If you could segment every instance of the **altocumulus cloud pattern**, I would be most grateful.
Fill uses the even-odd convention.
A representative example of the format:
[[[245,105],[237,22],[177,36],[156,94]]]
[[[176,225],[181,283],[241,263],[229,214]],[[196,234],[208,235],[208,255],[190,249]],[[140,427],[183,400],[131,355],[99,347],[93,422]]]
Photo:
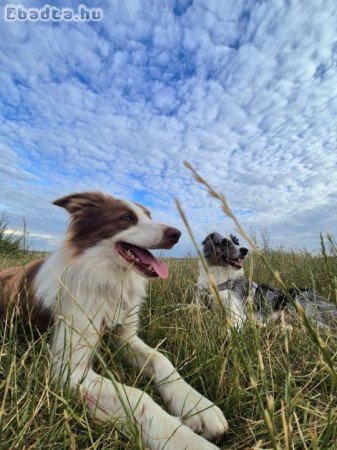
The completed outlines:
[[[103,8],[103,20],[95,23],[16,23],[0,22],[0,104],[1,126],[0,151],[0,209],[5,210],[12,228],[20,229],[24,215],[35,247],[52,248],[66,224],[66,215],[50,205],[50,201],[72,191],[99,189],[144,203],[153,210],[155,218],[179,227],[181,223],[173,203],[174,196],[180,199],[198,239],[214,229],[224,232],[233,230],[232,225],[222,214],[219,208],[191,178],[181,162],[187,158],[211,184],[224,193],[245,227],[270,230],[273,243],[318,248],[319,231],[334,231],[337,207],[337,126],[337,6],[334,0],[247,1],[198,0],[164,1],[112,0],[89,5]],[[185,253],[191,247],[186,234],[175,254]],[[22,1],[24,7],[42,7],[45,2]],[[70,0],[66,6],[76,8],[79,4]],[[52,5],[63,6],[62,2],[56,1]]]

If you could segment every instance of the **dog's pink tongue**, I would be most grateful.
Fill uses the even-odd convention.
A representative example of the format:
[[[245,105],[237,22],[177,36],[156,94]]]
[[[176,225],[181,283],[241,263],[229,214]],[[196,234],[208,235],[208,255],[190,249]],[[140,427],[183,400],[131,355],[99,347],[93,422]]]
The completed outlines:
[[[235,260],[231,259],[230,262],[233,265],[238,268],[241,268],[242,267],[242,263],[237,259]]]
[[[158,260],[148,251],[144,249],[142,249],[136,246],[130,246],[133,253],[144,263],[148,265],[151,265],[158,276],[164,279],[168,278],[169,274],[168,268],[167,268],[166,264]]]

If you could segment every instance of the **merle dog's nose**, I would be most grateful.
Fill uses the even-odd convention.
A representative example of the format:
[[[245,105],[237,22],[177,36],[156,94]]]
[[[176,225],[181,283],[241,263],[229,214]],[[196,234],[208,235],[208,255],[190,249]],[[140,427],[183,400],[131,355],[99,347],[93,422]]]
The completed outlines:
[[[178,229],[171,227],[170,227],[165,230],[164,235],[172,244],[172,245],[178,242],[179,239],[181,235],[181,233]]]
[[[243,247],[240,248],[240,253],[244,256],[246,256],[248,252],[248,249]]]

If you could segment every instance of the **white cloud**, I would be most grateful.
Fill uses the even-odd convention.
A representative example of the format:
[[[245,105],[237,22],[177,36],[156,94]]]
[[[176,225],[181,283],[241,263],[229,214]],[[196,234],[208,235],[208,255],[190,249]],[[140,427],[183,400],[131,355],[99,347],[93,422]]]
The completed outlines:
[[[26,236],[32,238],[36,238],[44,240],[56,241],[56,236],[54,236],[46,234],[35,233],[29,232],[19,231],[15,229],[8,228],[4,230],[4,234],[7,235],[13,235],[21,237]]]
[[[3,187],[0,197],[15,228],[24,215],[33,232],[42,235],[58,235],[65,226],[65,215],[50,204],[51,200],[70,191],[100,189],[119,196],[143,201],[154,209],[157,217],[183,227],[174,208],[173,197],[180,197],[199,240],[205,232],[217,228],[232,229],[231,222],[223,217],[219,205],[208,197],[202,187],[194,182],[181,162],[187,158],[213,186],[224,193],[247,227],[269,228],[275,243],[316,247],[320,230],[332,232],[336,213],[332,206],[337,190],[337,130],[334,122],[337,112],[337,44],[335,34],[336,2],[326,0],[324,7],[313,0],[285,2],[206,1],[160,2],[131,1],[102,2],[104,21],[96,24],[1,24],[0,57],[2,61],[0,114],[2,125],[0,171]],[[187,249],[188,239],[185,235],[181,248]]]

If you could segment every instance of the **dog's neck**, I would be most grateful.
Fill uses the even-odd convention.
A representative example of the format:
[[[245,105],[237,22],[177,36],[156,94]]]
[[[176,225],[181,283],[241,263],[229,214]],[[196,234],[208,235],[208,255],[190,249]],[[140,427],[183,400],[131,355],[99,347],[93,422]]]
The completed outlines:
[[[235,280],[239,278],[243,278],[244,274],[243,269],[237,270],[234,269],[229,266],[225,267],[221,266],[208,266],[208,272],[214,279],[217,285],[231,280]],[[199,273],[198,284],[204,286],[208,286],[208,275],[201,262],[199,260],[199,267],[200,271]]]
[[[89,249],[84,253],[77,257],[73,258],[72,253],[69,249],[66,244],[61,244],[48,258],[37,276],[39,280],[40,297],[46,299],[47,304],[52,304],[57,295],[60,285],[64,285],[74,296],[80,293],[89,298],[89,293],[104,300],[105,303],[109,303],[109,299],[123,299],[131,304],[130,308],[142,302],[146,292],[147,280],[133,270],[118,266],[118,258],[111,258],[111,249],[107,248],[95,246]],[[47,276],[51,271],[54,275],[53,277]],[[98,303],[98,300],[92,301]]]

